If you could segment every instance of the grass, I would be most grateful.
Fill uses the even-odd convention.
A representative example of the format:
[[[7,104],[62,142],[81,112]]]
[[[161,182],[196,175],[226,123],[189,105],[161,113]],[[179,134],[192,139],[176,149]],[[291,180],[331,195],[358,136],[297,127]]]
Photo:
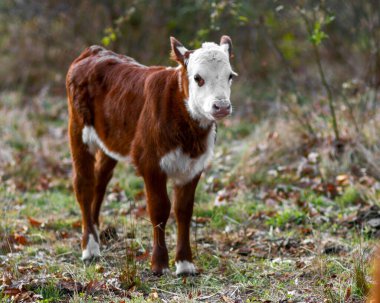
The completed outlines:
[[[38,294],[39,294],[44,298],[41,300],[39,300],[39,303],[46,303],[55,302],[59,301],[62,297],[62,293],[61,292],[56,286],[54,283],[50,282],[50,283],[44,286],[41,286],[37,288],[35,292]]]
[[[268,225],[277,228],[284,228],[290,225],[296,224],[297,225],[305,224],[307,219],[307,218],[306,214],[296,209],[292,209],[294,210],[285,210],[282,212],[278,213],[272,217],[267,220],[266,223]]]
[[[360,179],[340,169],[333,176],[325,146],[312,146],[312,150],[319,153],[321,172],[313,176],[302,177],[297,172],[302,158],[299,145],[303,144],[291,124],[281,120],[274,123],[263,121],[253,128],[249,121],[231,121],[219,127],[215,159],[202,178],[197,190],[191,236],[195,263],[200,270],[200,276],[183,278],[172,275],[155,277],[150,274],[149,253],[152,247],[151,226],[146,212],[142,178],[136,176],[131,166],[119,164],[108,188],[102,214],[102,228],[111,227],[116,229],[118,240],[110,239],[102,243],[102,258],[98,263],[85,267],[80,259],[80,211],[72,193],[70,161],[66,135],[66,104],[64,100],[44,100],[36,102],[38,109],[21,110],[16,99],[13,104],[8,97],[0,111],[0,132],[12,159],[17,159],[17,165],[0,161],[1,172],[0,197],[0,270],[10,274],[12,284],[33,280],[30,290],[42,296],[41,302],[120,302],[124,300],[134,302],[189,302],[196,301],[219,302],[277,302],[287,300],[297,302],[362,302],[368,290],[368,278],[370,254],[375,242],[368,233],[358,231],[347,219],[354,217],[361,204],[371,206],[380,196],[373,180]],[[167,242],[169,250],[171,271],[174,272],[175,235],[176,231],[174,217],[170,216],[167,228]],[[349,182],[344,184],[336,183],[336,174],[347,174]],[[335,195],[322,186],[327,182],[331,182]],[[2,239],[9,239],[12,251],[7,251]],[[8,302],[4,291],[0,296],[0,302]],[[222,206],[215,206],[216,197],[224,202]],[[81,284],[80,290],[73,290],[74,282]],[[28,122],[23,126],[23,119],[14,117],[28,117]],[[363,186],[365,180],[372,184]]]

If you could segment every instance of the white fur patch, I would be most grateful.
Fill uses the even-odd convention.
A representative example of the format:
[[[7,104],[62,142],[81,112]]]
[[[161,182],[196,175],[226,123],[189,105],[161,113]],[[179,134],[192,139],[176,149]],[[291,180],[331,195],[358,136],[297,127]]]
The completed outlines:
[[[196,158],[192,158],[187,154],[184,153],[181,147],[179,147],[163,156],[160,160],[160,166],[162,170],[166,173],[168,177],[172,179],[176,185],[182,185],[186,184],[192,180],[195,176],[202,172],[205,167],[211,159],[213,155],[216,128],[214,124],[210,130],[207,140],[207,149],[203,154]]]
[[[213,103],[220,100],[230,101],[231,87],[230,75],[234,73],[231,67],[228,54],[228,50],[226,50],[225,45],[220,46],[214,43],[207,42],[202,44],[202,47],[192,52],[188,59],[187,70],[189,82],[189,98],[186,103],[187,108],[191,117],[200,123],[201,127],[208,127],[215,119],[213,116]],[[194,78],[197,74],[204,80],[204,84],[200,87]]]
[[[183,55],[188,51],[184,46],[178,46],[176,47],[179,52]]]
[[[82,131],[82,139],[84,143],[88,145],[89,149],[89,151],[94,155],[97,149],[97,148],[101,148],[104,153],[110,157],[118,161],[129,161],[131,157],[127,156],[124,156],[116,152],[110,151],[104,143],[99,137],[97,134],[95,129],[91,126],[85,126]]]
[[[90,234],[89,236],[89,240],[88,241],[87,246],[82,252],[82,260],[87,260],[92,258],[93,257],[100,257],[100,248],[99,244],[95,241],[94,235]]]
[[[185,274],[196,274],[197,272],[195,267],[194,264],[188,261],[180,261],[175,263],[176,267],[176,275]]]

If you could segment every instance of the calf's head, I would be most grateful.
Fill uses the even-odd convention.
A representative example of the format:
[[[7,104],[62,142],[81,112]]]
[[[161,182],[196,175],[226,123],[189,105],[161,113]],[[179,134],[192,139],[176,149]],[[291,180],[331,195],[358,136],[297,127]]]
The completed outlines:
[[[188,85],[187,89],[188,93],[187,107],[192,117],[197,120],[206,125],[216,120],[226,117],[232,113],[232,108],[230,99],[232,79],[237,75],[232,69],[230,63],[230,59],[232,56],[232,44],[231,39],[227,36],[222,36],[221,40],[219,45],[211,42],[203,43],[201,48],[194,50],[188,50],[178,41],[171,36],[172,57],[182,65],[188,78]]]

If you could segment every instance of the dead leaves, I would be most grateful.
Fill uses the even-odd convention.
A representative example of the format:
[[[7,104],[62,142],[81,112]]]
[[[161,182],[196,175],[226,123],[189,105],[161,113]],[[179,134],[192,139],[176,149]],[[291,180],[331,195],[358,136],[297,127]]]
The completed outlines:
[[[18,251],[22,250],[25,246],[29,244],[29,240],[25,234],[21,232],[15,232],[14,234],[10,235],[1,235],[0,233],[0,238],[4,239],[0,242],[0,254],[4,254]]]
[[[45,223],[43,222],[30,217],[28,217],[29,224],[33,227],[38,227],[36,228],[43,227],[44,227]]]
[[[2,284],[0,288],[3,295],[8,296],[12,301],[10,302],[35,302],[44,298],[39,294],[37,294],[30,290],[29,281],[24,280],[22,281],[14,281],[12,274],[8,271],[4,271],[2,278]]]
[[[72,296],[81,293],[92,296],[100,294],[116,294],[124,297],[128,297],[129,293],[105,281],[91,280],[85,284],[75,281],[69,278],[70,279],[60,279],[57,283],[49,287],[54,287],[58,290],[60,294]],[[35,302],[38,300],[43,299],[42,295],[38,294],[38,291],[49,285],[43,282],[38,284],[29,281],[17,282],[13,282],[11,277],[9,275],[3,274],[3,283],[1,287],[3,294],[10,297],[13,302]]]
[[[58,282],[57,287],[64,293],[71,295],[75,293],[83,293],[87,295],[103,294],[105,293],[109,294],[111,293],[124,296],[128,296],[128,292],[116,286],[111,283],[107,283],[106,281],[94,280],[90,280],[87,284],[83,284],[72,279],[65,279]]]
[[[81,283],[77,282],[72,279],[63,279],[58,282],[57,287],[63,292],[61,293],[70,294],[79,293],[83,291],[84,287]]]
[[[11,241],[10,242],[16,243],[20,245],[22,245],[24,246],[28,244],[28,240],[26,236],[24,234],[20,233],[16,233],[18,232],[14,233],[13,237],[10,237]]]
[[[117,240],[119,238],[115,227],[111,225],[107,225],[101,232],[100,235],[100,239],[102,242],[103,243],[109,243],[109,242]]]

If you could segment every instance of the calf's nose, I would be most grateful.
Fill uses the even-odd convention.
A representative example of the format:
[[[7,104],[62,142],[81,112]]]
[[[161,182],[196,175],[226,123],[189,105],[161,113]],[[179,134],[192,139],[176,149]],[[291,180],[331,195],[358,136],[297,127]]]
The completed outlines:
[[[219,100],[214,102],[212,107],[213,115],[216,118],[221,118],[226,116],[230,114],[231,110],[231,105],[230,101],[226,100]]]

